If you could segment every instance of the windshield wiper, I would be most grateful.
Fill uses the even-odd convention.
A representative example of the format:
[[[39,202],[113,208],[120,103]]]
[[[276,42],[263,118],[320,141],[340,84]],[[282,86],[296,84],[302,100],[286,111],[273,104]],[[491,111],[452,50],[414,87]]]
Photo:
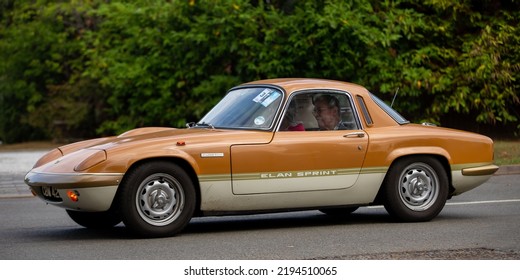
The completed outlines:
[[[189,128],[208,128],[215,129],[215,128],[212,124],[203,122],[201,123],[188,123],[187,126]]]

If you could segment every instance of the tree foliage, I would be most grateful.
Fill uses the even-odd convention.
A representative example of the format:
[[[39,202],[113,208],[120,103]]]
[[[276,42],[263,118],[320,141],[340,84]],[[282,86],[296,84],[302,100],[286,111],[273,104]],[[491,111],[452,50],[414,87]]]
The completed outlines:
[[[519,40],[520,2],[512,0],[465,0],[461,1],[431,0],[424,1],[410,0],[381,1],[369,0],[344,1],[322,0],[297,1],[291,0],[173,0],[169,1],[131,0],[122,1],[90,0],[53,1],[49,0],[0,0],[0,140],[9,142],[52,137],[77,138],[116,133],[139,126],[183,126],[185,122],[198,119],[214,105],[231,86],[251,80],[278,77],[311,77],[337,79],[359,83],[389,101],[398,89],[399,97],[395,107],[413,121],[443,122],[454,117],[485,125],[518,127],[520,115],[518,98],[520,65]]]

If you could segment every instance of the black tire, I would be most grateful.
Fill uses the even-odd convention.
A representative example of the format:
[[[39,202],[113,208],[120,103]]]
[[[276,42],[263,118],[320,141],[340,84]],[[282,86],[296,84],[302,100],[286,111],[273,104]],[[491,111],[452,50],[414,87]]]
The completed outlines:
[[[448,196],[449,182],[447,174],[441,163],[434,158],[426,156],[415,156],[401,159],[391,166],[385,179],[384,190],[385,197],[384,206],[390,215],[404,222],[419,222],[428,221],[436,217],[444,207]]]
[[[132,232],[144,237],[159,237],[172,236],[181,231],[188,224],[192,217],[194,212],[196,201],[196,195],[194,186],[192,181],[186,172],[180,167],[172,162],[164,161],[155,161],[142,164],[133,169],[126,174],[121,186],[121,191],[119,194],[119,202],[121,215],[124,223]]]
[[[118,224],[122,221],[120,216],[113,211],[99,212],[83,212],[71,210],[66,210],[66,211],[70,218],[78,224],[84,227],[91,229],[104,229],[111,228]]]
[[[346,216],[350,215],[352,213],[358,209],[360,207],[344,207],[340,208],[329,208],[319,209],[319,211],[323,213],[328,215],[337,217]]]

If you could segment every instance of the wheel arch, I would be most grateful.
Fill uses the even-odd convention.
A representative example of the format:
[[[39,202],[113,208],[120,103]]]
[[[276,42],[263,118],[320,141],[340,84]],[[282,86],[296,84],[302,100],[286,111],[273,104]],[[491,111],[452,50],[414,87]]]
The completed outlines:
[[[380,185],[378,193],[374,202],[374,204],[382,204],[384,197],[383,192],[384,194],[384,188],[386,184],[389,173],[388,171],[398,162],[405,159],[415,157],[430,157],[437,160],[441,164],[445,171],[447,175],[448,179],[448,187],[449,199],[454,191],[455,190],[452,183],[452,178],[451,167],[448,158],[441,154],[431,153],[417,153],[411,154],[401,155],[393,159],[383,180]]]
[[[160,161],[165,161],[176,164],[184,170],[189,176],[192,181],[195,188],[196,198],[196,203],[194,216],[200,216],[201,213],[200,208],[201,193],[200,192],[200,184],[196,172],[194,168],[187,160],[180,157],[166,156],[156,157],[144,158],[134,162],[131,164],[125,173],[121,181],[120,186],[122,185],[126,179],[129,172],[146,163]],[[119,194],[122,188],[118,188],[116,195],[116,198],[120,197]],[[112,208],[115,207],[113,203]]]

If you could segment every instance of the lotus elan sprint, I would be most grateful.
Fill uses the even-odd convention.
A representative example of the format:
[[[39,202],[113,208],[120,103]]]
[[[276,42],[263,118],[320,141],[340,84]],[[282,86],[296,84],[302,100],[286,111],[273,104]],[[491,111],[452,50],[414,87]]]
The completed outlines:
[[[84,141],[63,146],[53,150],[39,159],[24,179],[34,194],[49,204],[64,208],[73,221],[87,228],[104,228],[114,226],[122,221],[127,228],[140,236],[157,237],[174,235],[183,229],[193,217],[199,216],[315,209],[329,215],[348,215],[359,207],[371,205],[384,205],[388,213],[399,221],[412,222],[428,221],[437,216],[449,198],[475,188],[490,178],[498,168],[493,162],[493,141],[487,137],[478,134],[424,124],[412,124],[362,86],[344,82],[314,79],[273,79],[246,83],[230,89],[223,99],[197,123],[191,123],[184,129],[160,127],[137,128],[117,136]]]

